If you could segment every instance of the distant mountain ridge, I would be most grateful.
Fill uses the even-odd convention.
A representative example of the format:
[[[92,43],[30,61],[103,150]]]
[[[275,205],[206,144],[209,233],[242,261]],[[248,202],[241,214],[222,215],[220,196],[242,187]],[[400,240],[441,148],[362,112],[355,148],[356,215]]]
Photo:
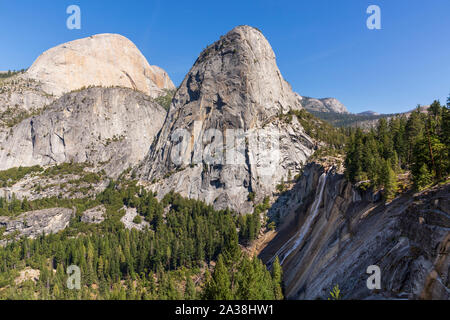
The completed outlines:
[[[312,114],[317,117],[328,122],[337,127],[351,127],[370,128],[375,126],[378,122],[378,120],[383,118],[390,119],[394,117],[403,116],[409,117],[417,108],[401,113],[386,114],[382,114],[372,111],[367,111],[355,114],[353,113],[324,112],[312,110],[307,110]],[[429,106],[421,106],[421,112],[427,112]]]
[[[339,101],[335,98],[323,98],[319,99],[308,97],[302,97],[302,105],[306,110],[314,112],[327,112],[343,114],[350,114],[346,107]]]
[[[377,116],[381,114],[374,111],[368,110],[369,111],[365,111],[363,112],[357,113],[358,115],[369,116]]]

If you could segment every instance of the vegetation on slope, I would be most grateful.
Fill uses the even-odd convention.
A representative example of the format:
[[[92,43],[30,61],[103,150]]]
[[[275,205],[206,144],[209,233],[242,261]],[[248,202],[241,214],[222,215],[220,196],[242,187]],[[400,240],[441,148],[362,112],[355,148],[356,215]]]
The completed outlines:
[[[156,102],[160,105],[167,111],[168,111],[174,95],[176,91],[177,90],[164,89],[165,93],[165,95],[162,95],[156,98],[155,101]]]
[[[370,186],[377,187],[384,187],[386,199],[394,197],[398,189],[397,180],[397,173],[410,169],[415,187],[419,190],[450,175],[450,96],[446,106],[442,106],[435,100],[426,113],[420,112],[420,107],[407,118],[405,116],[394,118],[388,121],[384,119],[379,120],[377,127],[367,132],[358,129],[351,134],[349,143],[347,147],[345,164],[346,170],[346,177],[353,182],[367,181]]]
[[[280,115],[280,118],[284,121],[288,123],[292,122],[294,115],[302,126],[307,134],[311,137],[316,140],[324,143],[328,146],[334,149],[339,150],[343,150],[344,147],[347,140],[348,133],[350,129],[342,128],[336,128],[327,122],[316,117],[304,109],[300,110],[290,110],[286,115]]]
[[[256,207],[252,215],[240,216],[229,210],[215,211],[213,207],[197,200],[189,200],[170,192],[160,202],[154,193],[147,191],[135,182],[123,180],[109,182],[109,186],[97,196],[80,199],[63,199],[56,197],[31,201],[14,199],[8,202],[0,198],[0,215],[11,215],[31,210],[54,207],[76,208],[76,215],[69,227],[55,235],[42,236],[37,239],[22,239],[8,244],[0,250],[0,298],[13,299],[269,299],[282,299],[281,269],[277,261],[270,273],[259,259],[246,256],[240,248],[257,239],[261,226],[261,213],[269,208],[269,198]],[[279,117],[289,123],[296,117],[308,135],[322,143],[329,152],[346,152],[346,177],[354,183],[364,181],[369,186],[384,187],[386,198],[393,198],[397,191],[397,173],[411,171],[415,186],[419,189],[448,176],[450,172],[449,150],[450,144],[450,99],[445,108],[435,101],[426,114],[416,111],[408,118],[380,119],[377,127],[367,132],[360,129],[336,128],[302,109]],[[11,169],[0,174],[0,181],[7,186],[34,172],[48,176],[76,174],[84,170],[83,166],[64,164],[44,170],[40,167]],[[66,268],[71,265],[80,266],[82,278],[81,290],[69,290],[66,285]],[[127,230],[120,220],[125,213],[124,208],[135,208],[139,218],[135,218],[136,223],[147,223],[143,231]],[[99,224],[88,224],[81,222],[83,211],[101,205],[105,207],[105,220]],[[39,270],[40,274],[38,279],[16,283],[19,273],[28,268]],[[99,178],[92,173],[79,178],[91,182]]]
[[[276,266],[272,276],[258,258],[250,259],[243,254],[238,243],[238,229],[245,229],[237,215],[229,210],[215,211],[211,206],[199,201],[185,199],[171,192],[158,202],[154,193],[148,192],[134,182],[113,182],[95,199],[76,199],[77,214],[67,229],[55,235],[42,236],[35,240],[25,239],[11,243],[0,249],[0,298],[15,299],[190,299],[198,298],[215,299],[220,297],[250,299],[281,299],[281,277]],[[125,229],[120,220],[124,213],[123,206],[136,208],[138,213],[149,223],[149,227],[141,231]],[[96,225],[81,222],[82,212],[99,204],[106,206],[106,220],[100,224]],[[69,290],[66,285],[66,268],[71,265],[80,266],[82,277],[82,290]],[[26,268],[38,269],[40,273],[38,281],[26,281],[20,284],[15,283],[18,273]],[[217,260],[216,268],[210,277],[210,270],[214,264]],[[241,242],[248,242],[247,238],[241,234]],[[218,281],[223,278],[233,280],[227,281]]]
[[[14,71],[9,70],[6,72],[4,72],[0,73],[0,79],[4,79],[9,78],[15,75],[23,73],[27,70],[23,69],[21,70],[17,70],[19,71],[12,70]]]
[[[17,182],[22,179],[27,175],[32,173],[41,172],[45,170],[41,167],[39,166],[35,166],[31,167],[22,167],[7,169],[9,170],[0,171],[0,187],[9,187],[13,185]]]

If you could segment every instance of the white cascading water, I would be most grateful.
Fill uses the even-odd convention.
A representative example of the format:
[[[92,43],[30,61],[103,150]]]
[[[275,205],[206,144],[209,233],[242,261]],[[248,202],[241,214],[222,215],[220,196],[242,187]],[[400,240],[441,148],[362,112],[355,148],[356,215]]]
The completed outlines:
[[[323,192],[326,184],[327,173],[323,173],[319,179],[318,189],[317,190],[315,199],[313,204],[311,208],[311,213],[307,219],[298,232],[281,247],[270,261],[272,263],[275,259],[291,242],[295,240],[294,244],[291,247],[282,257],[280,264],[282,265],[285,260],[303,241],[310,227],[317,215],[319,211],[320,205],[322,201]]]

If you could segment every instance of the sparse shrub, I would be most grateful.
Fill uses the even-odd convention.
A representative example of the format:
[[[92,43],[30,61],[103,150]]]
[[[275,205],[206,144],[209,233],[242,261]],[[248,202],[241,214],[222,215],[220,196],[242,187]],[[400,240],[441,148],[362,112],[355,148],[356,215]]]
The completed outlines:
[[[336,284],[330,293],[330,298],[329,296],[328,300],[340,300],[342,299],[341,294],[341,292],[338,284]]]

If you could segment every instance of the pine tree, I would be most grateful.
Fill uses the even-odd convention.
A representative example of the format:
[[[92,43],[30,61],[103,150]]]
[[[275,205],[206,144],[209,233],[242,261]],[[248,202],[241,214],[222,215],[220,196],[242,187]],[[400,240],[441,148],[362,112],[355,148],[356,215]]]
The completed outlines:
[[[102,256],[100,256],[98,262],[97,272],[98,278],[103,278],[104,274],[104,264]]]
[[[28,210],[29,212],[31,208],[29,203],[27,199],[27,197],[25,197],[22,202],[21,207],[22,211],[27,212]]]
[[[229,300],[233,299],[231,289],[231,283],[227,268],[226,267],[222,255],[219,255],[211,280],[209,281],[205,290],[206,298],[212,300]]]
[[[427,164],[423,163],[419,171],[415,176],[414,182],[416,186],[417,189],[420,190],[427,186],[427,185],[431,184],[433,177],[431,173],[428,168]]]
[[[406,124],[405,133],[405,137],[407,144],[408,148],[407,155],[407,162],[413,162],[413,152],[415,145],[421,138],[423,134],[424,128],[424,124],[421,118],[422,118],[421,114],[419,110],[420,105],[416,111],[412,112]]]
[[[184,295],[184,299],[189,300],[195,300],[197,295],[196,293],[196,289],[193,281],[191,277],[188,275],[186,278],[186,283]]]
[[[283,299],[282,286],[282,271],[281,264],[280,266],[278,255],[272,265],[272,278],[274,294],[274,299],[279,300]]]
[[[434,117],[435,121],[438,121],[438,117],[441,115],[441,106],[439,101],[435,100],[434,100],[432,104],[430,106],[428,110],[429,113]]]
[[[386,200],[390,200],[394,198],[398,189],[397,182],[397,177],[394,171],[391,167],[390,161],[386,160],[383,165],[382,172],[382,177],[384,189],[384,196]]]

